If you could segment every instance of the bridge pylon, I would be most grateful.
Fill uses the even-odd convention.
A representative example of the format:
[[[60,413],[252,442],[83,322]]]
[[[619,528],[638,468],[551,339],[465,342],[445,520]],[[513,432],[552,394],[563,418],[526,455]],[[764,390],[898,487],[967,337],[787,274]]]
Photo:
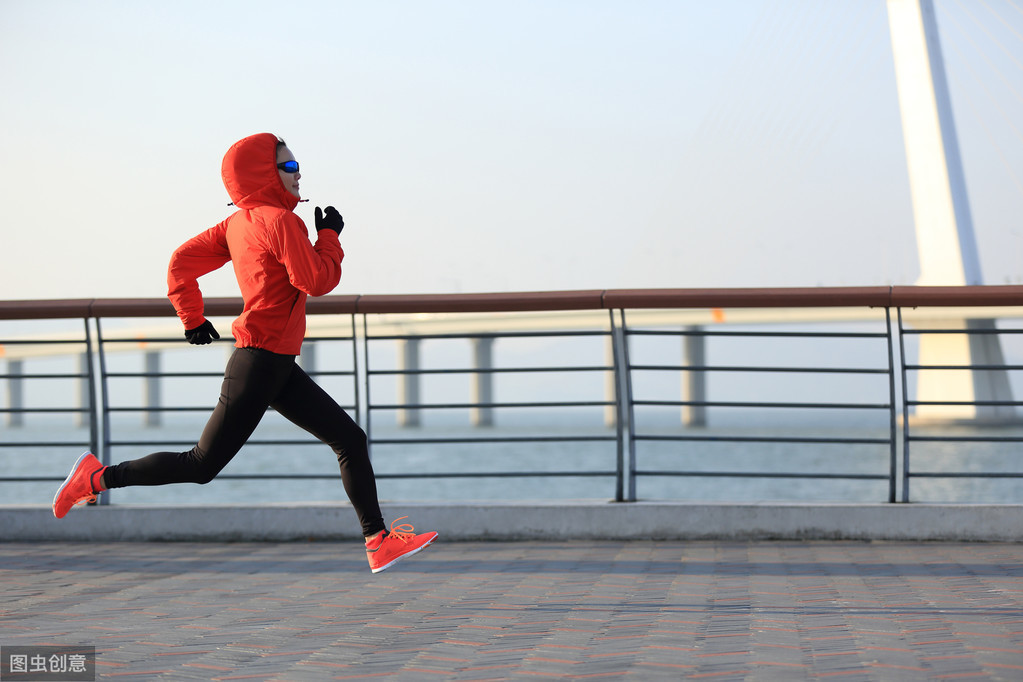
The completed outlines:
[[[921,272],[918,286],[954,286],[982,284],[981,268],[941,49],[933,0],[886,0]],[[933,323],[918,319],[917,325],[931,329],[962,330],[964,334],[924,334],[920,335],[919,366],[967,366],[1005,364],[997,336],[974,333],[995,326],[992,320],[966,319],[957,322]],[[959,401],[1012,401],[1011,391],[1006,370],[925,370],[919,370],[915,399],[924,402]],[[916,418],[951,420],[1005,420],[1013,418],[1013,407],[997,405],[917,405]]]

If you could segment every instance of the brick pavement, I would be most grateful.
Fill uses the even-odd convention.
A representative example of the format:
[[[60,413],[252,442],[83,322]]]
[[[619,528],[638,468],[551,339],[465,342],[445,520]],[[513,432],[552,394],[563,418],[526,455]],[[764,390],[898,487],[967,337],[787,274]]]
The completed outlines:
[[[435,545],[383,574],[371,575],[358,543],[0,543],[0,645],[96,645],[98,680],[486,680],[509,679],[913,680],[936,679],[1023,680],[1023,544],[810,542],[443,542]]]

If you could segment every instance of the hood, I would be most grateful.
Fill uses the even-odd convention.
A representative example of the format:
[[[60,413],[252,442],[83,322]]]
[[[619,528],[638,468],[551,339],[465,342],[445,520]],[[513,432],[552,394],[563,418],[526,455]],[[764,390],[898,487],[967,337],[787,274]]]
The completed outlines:
[[[235,143],[224,156],[222,167],[222,178],[226,189],[235,206],[241,209],[251,209],[262,205],[266,205],[293,210],[300,200],[286,189],[280,178],[276,165],[276,148],[278,137],[269,133],[259,133],[245,138]]]

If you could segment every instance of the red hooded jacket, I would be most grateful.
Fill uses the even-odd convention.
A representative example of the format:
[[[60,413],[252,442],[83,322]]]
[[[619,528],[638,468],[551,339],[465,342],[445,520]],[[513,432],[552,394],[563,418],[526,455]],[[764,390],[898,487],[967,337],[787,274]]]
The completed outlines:
[[[339,283],[343,256],[337,233],[332,230],[321,230],[314,245],[310,241],[306,225],[293,211],[299,200],[282,184],[276,165],[277,137],[266,132],[242,139],[230,148],[223,160],[222,177],[227,191],[238,210],[222,222],[184,243],[172,255],[168,271],[168,295],[186,329],[198,327],[205,321],[203,299],[197,280],[201,276],[232,262],[244,302],[243,312],[231,326],[237,347],[255,347],[286,355],[299,355],[305,331],[305,304],[307,295],[320,296],[331,292]]]

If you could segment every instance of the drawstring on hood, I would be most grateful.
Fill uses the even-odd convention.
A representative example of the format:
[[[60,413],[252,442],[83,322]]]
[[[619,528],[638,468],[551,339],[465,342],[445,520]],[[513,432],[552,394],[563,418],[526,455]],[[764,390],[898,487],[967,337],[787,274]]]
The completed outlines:
[[[306,203],[310,201],[307,199],[300,199],[299,198],[298,203]],[[230,202],[226,205],[230,207],[235,206],[234,202]]]
[[[261,133],[244,138],[233,145],[225,155],[222,164],[222,178],[226,189],[234,205],[241,209],[251,209],[261,205],[283,208],[290,211],[296,207],[299,200],[284,187],[276,166],[276,153],[279,137],[269,133]]]

